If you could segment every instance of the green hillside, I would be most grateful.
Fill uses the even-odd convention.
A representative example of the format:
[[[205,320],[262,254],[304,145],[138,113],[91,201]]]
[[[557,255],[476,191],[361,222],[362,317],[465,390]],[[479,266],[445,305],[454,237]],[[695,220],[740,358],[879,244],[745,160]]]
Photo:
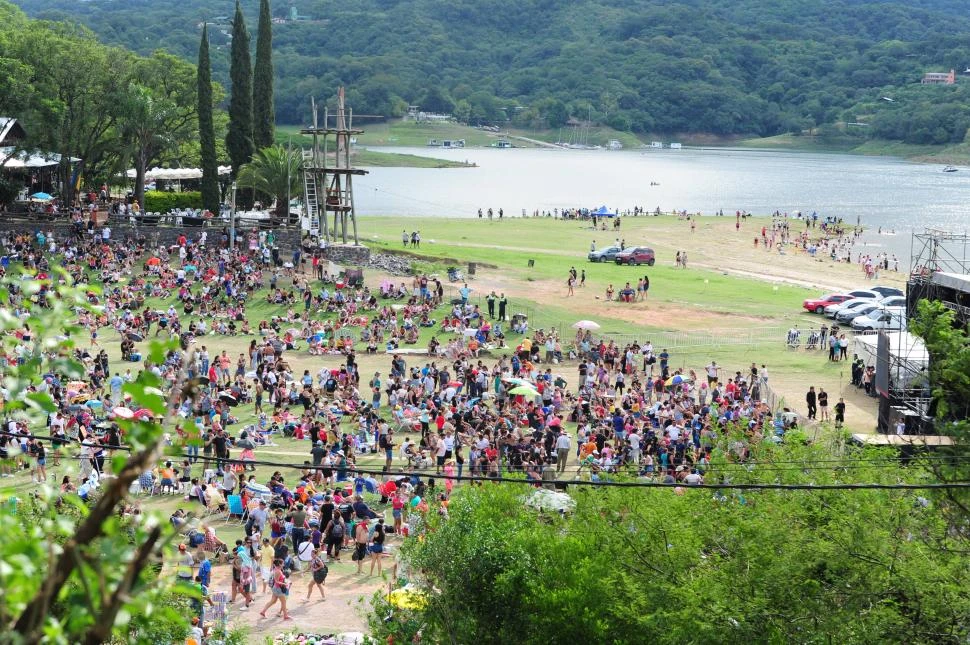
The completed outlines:
[[[275,25],[277,116],[282,123],[303,123],[309,120],[309,96],[330,97],[338,84],[348,86],[348,99],[359,113],[399,117],[409,104],[457,114],[463,121],[557,130],[571,119],[587,120],[631,132],[771,136],[837,122],[864,123],[865,135],[922,144],[961,143],[970,123],[970,77],[959,74],[970,65],[970,19],[961,0],[607,0],[358,0],[349,4],[318,0],[277,0],[273,11],[281,18],[294,9],[300,19]],[[227,74],[227,17],[233,7],[231,0],[18,0],[30,15],[80,21],[96,31],[102,39],[146,54],[159,46],[191,59],[195,54],[202,17],[213,22],[213,63],[217,79]],[[955,86],[919,85],[925,71],[958,71]],[[255,21],[256,0],[245,0],[244,9]]]

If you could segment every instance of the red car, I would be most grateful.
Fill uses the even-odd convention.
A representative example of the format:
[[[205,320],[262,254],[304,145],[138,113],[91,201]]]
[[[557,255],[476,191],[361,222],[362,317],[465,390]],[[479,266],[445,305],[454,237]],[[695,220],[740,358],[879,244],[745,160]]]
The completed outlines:
[[[834,304],[839,304],[854,298],[850,295],[834,293],[821,296],[822,297],[804,300],[803,308],[810,312],[821,314],[824,312],[826,306]]]
[[[655,253],[653,249],[646,247],[633,247],[616,254],[615,259],[615,264],[622,264],[635,265],[646,264],[652,267],[655,263]]]

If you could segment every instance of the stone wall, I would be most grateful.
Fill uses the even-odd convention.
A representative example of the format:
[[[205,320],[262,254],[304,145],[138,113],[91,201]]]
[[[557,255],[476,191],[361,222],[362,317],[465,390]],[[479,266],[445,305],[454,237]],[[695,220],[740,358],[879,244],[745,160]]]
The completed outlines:
[[[369,248],[359,245],[333,245],[326,247],[323,251],[323,257],[336,264],[352,266],[365,266],[369,263],[371,252]]]
[[[127,223],[111,222],[112,240],[136,239],[138,235],[146,236],[150,246],[160,245],[169,246],[174,245],[182,232],[191,239],[197,239],[203,230],[207,231],[208,244],[217,244],[221,239],[222,229],[218,227],[141,226],[137,228]],[[38,221],[34,222],[23,219],[13,219],[0,215],[0,232],[27,233],[33,235],[39,228],[46,232],[53,231],[56,238],[62,240],[73,236],[74,232],[72,224],[62,221],[52,222]],[[287,257],[301,242],[301,231],[297,228],[282,228],[274,230],[282,257]],[[245,245],[245,231],[237,231],[237,242]]]

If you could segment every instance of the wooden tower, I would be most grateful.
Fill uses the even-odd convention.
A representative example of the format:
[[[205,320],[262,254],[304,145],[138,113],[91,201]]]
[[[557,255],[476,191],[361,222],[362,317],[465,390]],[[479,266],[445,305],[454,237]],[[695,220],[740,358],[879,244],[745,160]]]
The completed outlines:
[[[336,115],[330,115],[325,105],[322,126],[318,120],[317,104],[312,100],[313,127],[300,130],[302,134],[311,135],[313,139],[312,149],[304,152],[304,201],[311,232],[325,239],[329,243],[337,243],[338,236],[343,245],[348,244],[348,219],[352,230],[353,245],[359,246],[353,190],[353,175],[367,175],[367,171],[352,167],[350,156],[353,138],[364,131],[353,129],[353,111],[346,109],[344,87],[338,89]]]

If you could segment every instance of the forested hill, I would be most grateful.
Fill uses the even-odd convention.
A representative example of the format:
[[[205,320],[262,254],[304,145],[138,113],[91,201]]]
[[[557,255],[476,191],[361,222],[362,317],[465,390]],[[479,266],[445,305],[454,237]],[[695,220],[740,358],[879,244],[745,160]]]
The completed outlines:
[[[274,26],[278,121],[288,123],[307,122],[310,96],[330,97],[339,83],[348,86],[348,98],[358,113],[396,115],[410,102],[429,110],[452,111],[472,123],[505,121],[506,115],[521,125],[559,127],[572,116],[642,133],[689,132],[767,135],[838,122],[866,123],[866,133],[918,143],[962,141],[970,121],[970,76],[961,73],[970,66],[970,18],[965,0],[750,0],[441,0],[274,0],[274,13],[283,18],[294,8],[301,19]],[[81,21],[107,41],[144,53],[160,47],[194,60],[202,17],[223,26],[212,29],[215,76],[222,81],[227,76],[226,19],[234,9],[232,0],[15,0],[32,16]],[[924,72],[958,72],[956,86],[920,86]],[[258,0],[243,0],[252,31]]]

